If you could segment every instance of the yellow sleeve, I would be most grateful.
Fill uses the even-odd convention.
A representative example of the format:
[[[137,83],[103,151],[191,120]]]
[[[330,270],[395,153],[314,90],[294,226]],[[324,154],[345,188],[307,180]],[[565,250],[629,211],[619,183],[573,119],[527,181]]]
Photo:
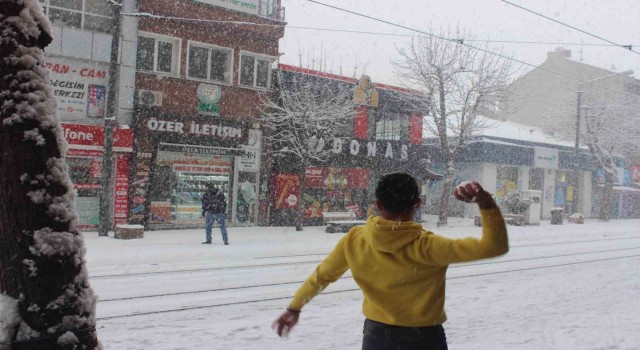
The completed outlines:
[[[504,220],[501,214],[500,209],[496,207],[491,209],[480,209],[482,220],[482,235],[481,239],[472,238],[454,239],[450,239],[436,235],[429,235],[428,239],[426,255],[427,263],[431,262],[437,265],[448,265],[452,263],[470,261],[493,257],[505,254],[509,249],[507,231]]]
[[[330,283],[334,282],[342,276],[348,269],[348,264],[345,255],[345,242],[349,235],[347,235],[339,241],[334,249],[323,262],[318,265],[315,270],[300,287],[295,294],[294,298],[289,305],[290,309],[299,310],[314,297],[327,287]]]

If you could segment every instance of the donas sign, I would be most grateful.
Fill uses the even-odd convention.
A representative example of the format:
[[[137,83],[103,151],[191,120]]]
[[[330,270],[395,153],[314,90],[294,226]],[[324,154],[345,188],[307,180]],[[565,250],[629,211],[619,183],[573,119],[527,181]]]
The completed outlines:
[[[199,100],[198,105],[198,113],[204,115],[219,116],[220,110],[218,103],[220,100],[222,95],[222,91],[221,87],[217,85],[208,84],[200,83],[197,90],[197,95]]]

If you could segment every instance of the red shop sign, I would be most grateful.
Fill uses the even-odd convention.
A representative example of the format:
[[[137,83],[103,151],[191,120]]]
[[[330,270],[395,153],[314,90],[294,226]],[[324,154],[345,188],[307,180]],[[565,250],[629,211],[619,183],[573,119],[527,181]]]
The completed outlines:
[[[367,169],[359,168],[346,168],[346,175],[347,179],[348,187],[354,189],[365,189],[368,187],[369,177],[369,173]]]
[[[104,147],[104,127],[97,125],[78,124],[66,123],[61,123],[63,130],[63,134],[66,140],[72,148],[79,148],[73,146],[85,146]],[[114,136],[113,147],[123,149],[120,151],[125,151],[129,152],[133,146],[133,133],[132,129],[126,128],[118,128],[114,130]]]
[[[306,167],[305,182],[305,186],[308,188],[321,188],[325,186],[325,180],[327,176],[328,170],[327,168],[317,167]]]
[[[276,177],[275,206],[277,209],[286,208],[296,208],[299,201],[300,191],[300,177],[296,174],[278,174]]]
[[[115,192],[114,205],[114,220],[116,224],[122,224],[127,222],[127,215],[129,207],[128,195],[129,193],[129,173],[130,163],[129,156],[117,156]]]

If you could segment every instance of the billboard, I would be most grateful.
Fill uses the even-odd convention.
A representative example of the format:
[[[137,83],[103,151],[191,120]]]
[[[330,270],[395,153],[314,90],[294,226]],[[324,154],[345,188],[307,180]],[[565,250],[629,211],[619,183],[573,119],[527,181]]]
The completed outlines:
[[[49,83],[52,88],[57,104],[57,114],[61,119],[74,120],[89,118],[101,119],[105,116],[108,79],[108,68],[107,64],[91,63],[67,58],[45,57],[45,66],[49,71]]]

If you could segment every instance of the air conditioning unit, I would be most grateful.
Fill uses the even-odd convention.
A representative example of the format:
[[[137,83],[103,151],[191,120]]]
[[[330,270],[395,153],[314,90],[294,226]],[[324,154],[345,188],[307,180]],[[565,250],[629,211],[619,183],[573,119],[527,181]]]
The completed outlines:
[[[162,106],[163,93],[159,91],[144,90],[140,89],[138,95],[138,101],[141,106],[145,106],[149,107],[154,106]]]

